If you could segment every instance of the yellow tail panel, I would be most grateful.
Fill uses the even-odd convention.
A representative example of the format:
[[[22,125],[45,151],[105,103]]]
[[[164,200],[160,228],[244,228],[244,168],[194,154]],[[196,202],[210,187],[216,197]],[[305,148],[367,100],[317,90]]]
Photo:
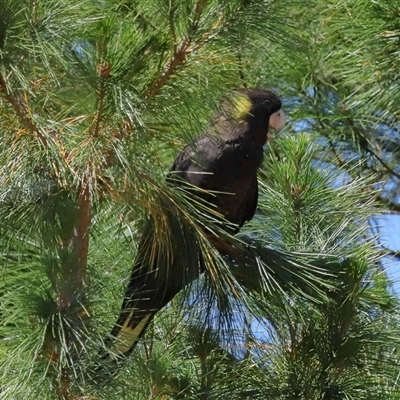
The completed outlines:
[[[147,315],[134,327],[128,326],[132,318],[134,311],[132,310],[122,326],[117,336],[113,345],[109,350],[111,358],[117,359],[117,356],[121,355],[129,351],[134,345],[137,341],[141,334],[143,330],[146,326],[152,314]]]

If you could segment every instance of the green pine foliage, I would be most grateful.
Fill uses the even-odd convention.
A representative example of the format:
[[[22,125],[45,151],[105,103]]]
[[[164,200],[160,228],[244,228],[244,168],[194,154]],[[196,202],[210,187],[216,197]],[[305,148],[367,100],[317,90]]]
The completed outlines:
[[[0,399],[280,399],[285,400],[398,399],[399,329],[398,305],[381,264],[382,253],[370,228],[370,218],[384,207],[397,210],[398,148],[396,143],[398,108],[398,3],[391,0],[324,1],[266,0],[108,0],[102,1],[0,0]],[[223,234],[236,252],[220,257],[201,230],[205,224],[223,236],[206,205],[169,188],[163,180],[173,159],[185,143],[205,129],[220,100],[230,89],[246,85],[271,88],[281,95],[289,117],[288,130],[268,147],[260,177],[259,213],[238,238]],[[175,298],[154,320],[142,341],[117,374],[97,369],[103,342],[115,322],[145,219],[150,216],[156,221],[158,244],[167,257],[172,248],[190,258],[190,249],[174,239],[193,232],[206,260],[207,272]]]
[[[253,62],[258,66],[247,74],[252,83],[264,85],[272,79],[279,90],[287,96],[294,129],[307,132],[324,145],[326,151],[323,155],[326,162],[347,169],[353,178],[370,176],[381,189],[378,199],[387,210],[399,211],[398,191],[399,187],[399,126],[398,115],[399,93],[398,76],[399,28],[398,24],[399,6],[398,2],[390,0],[371,1],[367,0],[347,1],[334,0],[330,1],[316,1],[302,5],[293,3],[288,14],[289,23],[297,22],[296,30],[299,42],[289,50],[281,46],[275,46],[266,58],[261,52]],[[274,64],[276,68],[264,68],[269,64]]]

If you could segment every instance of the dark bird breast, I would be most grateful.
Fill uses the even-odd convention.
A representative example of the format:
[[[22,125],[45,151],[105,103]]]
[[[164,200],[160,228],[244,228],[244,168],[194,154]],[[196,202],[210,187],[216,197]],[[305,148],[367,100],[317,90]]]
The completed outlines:
[[[173,184],[190,186],[192,191],[194,186],[203,190],[196,191],[196,195],[216,207],[216,211],[223,215],[226,220],[238,226],[235,232],[247,221],[251,220],[256,210],[258,193],[257,178],[257,171],[263,160],[263,149],[243,137],[226,141],[210,136],[201,136],[190,145],[183,149],[173,164],[168,177],[168,181]]]

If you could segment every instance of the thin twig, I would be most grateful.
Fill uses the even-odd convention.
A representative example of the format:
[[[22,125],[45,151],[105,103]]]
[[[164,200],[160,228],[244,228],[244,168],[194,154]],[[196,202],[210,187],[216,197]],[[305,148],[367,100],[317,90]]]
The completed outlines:
[[[238,73],[240,81],[242,82],[241,85],[246,88],[247,86],[246,80],[243,67],[243,63],[241,51],[241,48],[240,48],[237,55],[238,61]]]
[[[331,149],[339,167],[343,167],[345,164],[344,162],[337,151],[335,146],[331,138],[329,137],[327,137],[328,142],[329,146]]]
[[[361,140],[360,144],[365,142],[366,144],[365,149],[371,153],[381,164],[385,169],[393,175],[400,179],[400,173],[398,173],[391,168],[381,157],[376,154],[374,150],[369,146],[370,142],[371,141],[367,140],[365,136],[358,126],[357,126],[352,118],[348,118],[347,120],[350,126],[357,135]]]
[[[27,106],[10,91],[8,90],[6,82],[0,72],[0,89],[4,94],[5,99],[10,103],[18,117],[21,124],[24,127],[30,132],[35,135],[43,146],[47,147],[47,141],[45,137],[41,134],[39,129],[29,115],[29,111]]]
[[[192,28],[193,31],[197,30],[199,22],[205,6],[206,6],[207,2],[207,0],[198,0],[195,6],[194,11],[194,15],[193,19]]]
[[[100,56],[102,61],[99,62],[97,69],[100,81],[99,80],[99,85],[97,101],[97,113],[95,119],[93,128],[91,131],[92,136],[98,136],[100,132],[100,125],[102,118],[104,110],[105,105],[106,87],[106,80],[110,77],[111,73],[111,64],[105,61],[107,54],[107,40],[104,38],[103,42],[100,45]]]
[[[396,251],[391,249],[380,243],[379,244],[380,249],[381,247],[381,251],[380,252],[382,256],[389,256],[393,257],[397,259],[400,259],[400,251]]]
[[[38,12],[37,1],[35,0],[33,1],[32,2],[32,18],[34,23],[36,23],[38,20]]]
[[[150,86],[145,94],[149,98],[154,97],[160,93],[161,89],[171,77],[179,65],[183,63],[186,59],[188,53],[188,49],[190,45],[190,39],[187,38],[183,40],[179,46],[177,46],[175,51],[171,60],[167,62],[163,72]]]
[[[172,38],[174,53],[176,52],[176,48],[177,44],[178,41],[174,24],[175,10],[173,6],[170,7],[169,16],[169,23],[171,36]]]
[[[101,79],[100,81],[98,97],[98,103],[97,112],[95,117],[93,129],[92,127],[91,131],[91,135],[94,137],[98,136],[100,132],[100,124],[102,117],[103,111],[104,111],[105,89],[104,79]]]
[[[382,165],[385,169],[393,175],[400,179],[400,174],[395,171],[379,156],[371,149],[368,150],[372,153],[372,154]]]
[[[193,21],[189,29],[189,36],[183,39],[179,45],[176,44],[176,38],[173,26],[173,21],[170,20],[171,32],[174,41],[172,58],[167,62],[162,73],[149,87],[145,94],[149,99],[159,94],[162,88],[174,73],[179,65],[185,62],[189,53],[197,51],[201,45],[191,48],[193,37],[197,31],[200,19],[205,6],[207,4],[207,0],[198,0],[194,8]]]

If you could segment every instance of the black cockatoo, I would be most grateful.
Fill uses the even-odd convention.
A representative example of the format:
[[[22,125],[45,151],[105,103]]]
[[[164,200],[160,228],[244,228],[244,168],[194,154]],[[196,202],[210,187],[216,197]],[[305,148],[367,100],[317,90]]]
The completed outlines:
[[[253,218],[256,211],[258,196],[257,171],[263,161],[263,147],[268,139],[270,128],[279,131],[284,126],[285,118],[281,106],[281,100],[272,92],[259,89],[238,89],[231,92],[230,98],[222,104],[222,112],[215,116],[208,132],[195,138],[193,142],[184,148],[174,161],[167,179],[168,185],[190,192],[195,197],[214,207],[217,213],[222,216],[227,223],[224,228],[231,234],[237,233],[242,225]],[[179,227],[179,217],[169,215],[168,224],[177,225],[177,229],[171,227],[171,231],[178,232],[165,248],[158,244],[164,240],[156,230],[154,220],[149,219],[144,229],[118,321],[106,342],[108,349],[107,358],[118,361],[125,358],[132,350],[154,315],[172,299],[186,285],[198,277],[203,270],[201,258],[201,253],[192,234]]]

